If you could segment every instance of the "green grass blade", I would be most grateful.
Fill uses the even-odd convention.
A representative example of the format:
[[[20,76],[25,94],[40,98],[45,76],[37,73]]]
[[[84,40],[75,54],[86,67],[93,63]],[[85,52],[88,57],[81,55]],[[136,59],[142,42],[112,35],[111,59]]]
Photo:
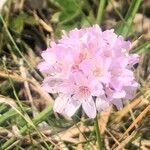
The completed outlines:
[[[123,23],[121,24],[120,25],[118,29],[117,32],[125,37],[128,35],[130,29],[134,18],[136,14],[141,3],[141,0],[132,0],[131,4],[126,15],[124,20],[125,20],[126,23],[121,22]]]
[[[34,125],[37,125],[41,122],[45,120],[52,111],[52,106],[50,106],[52,105],[48,106],[34,118],[32,121]],[[4,150],[8,148],[16,139],[16,137],[13,137],[11,138],[4,143],[1,147],[1,150]],[[31,129],[29,130],[33,129],[33,127],[30,123],[26,123],[28,124],[24,126],[20,131],[21,134],[25,134],[27,130]]]
[[[1,105],[0,106],[0,114],[4,112],[5,111],[7,111],[8,107],[9,106],[3,104]]]
[[[29,67],[37,76],[38,77],[40,78],[38,79],[42,79],[42,78],[39,74],[34,68],[28,61],[22,52],[21,52],[13,38],[7,27],[7,25],[3,18],[1,14],[0,15],[0,20],[1,20],[5,30],[10,40],[14,46],[18,53],[26,63]]]
[[[0,125],[1,125],[7,121],[11,118],[17,115],[18,114],[14,109],[10,109],[10,110],[3,114],[2,115],[1,117],[0,115]],[[31,109],[29,108],[25,108],[23,109],[27,112],[31,111]],[[19,109],[19,108],[18,107],[18,109]]]
[[[134,52],[140,54],[149,50],[150,52],[150,42],[148,41],[146,42],[135,49],[134,48]]]
[[[113,2],[113,0],[110,0],[110,2],[114,10],[117,15],[121,20],[123,23],[126,23],[124,19],[122,14],[120,12],[116,7]]]
[[[102,22],[102,21],[104,14],[104,9],[106,4],[106,0],[100,0],[99,5],[98,11],[97,14],[96,23],[100,25]]]

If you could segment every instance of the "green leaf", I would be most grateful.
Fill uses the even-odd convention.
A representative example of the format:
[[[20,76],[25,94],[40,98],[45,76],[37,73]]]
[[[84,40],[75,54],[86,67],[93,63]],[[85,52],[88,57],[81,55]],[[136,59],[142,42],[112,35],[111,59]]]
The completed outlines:
[[[60,6],[62,9],[63,10],[70,12],[73,11],[77,11],[78,7],[78,6],[80,3],[80,1],[78,0],[55,0]]]
[[[81,2],[78,0],[56,0],[56,2],[60,5],[61,11],[60,15],[59,16],[59,20],[61,24],[63,24],[71,21],[76,17],[79,15],[80,15],[81,11]]]
[[[18,33],[21,33],[24,27],[24,16],[21,14],[17,16],[12,18],[12,21],[11,19],[9,27],[14,31]]]
[[[59,17],[60,24],[64,24],[71,21],[77,17],[80,13],[78,12],[71,12],[69,13],[64,11],[64,12],[61,13]]]
[[[36,20],[34,16],[28,16],[28,14],[25,18],[24,22],[31,25],[38,25],[39,24],[37,20]]]
[[[81,26],[83,27],[87,27],[91,26],[92,23],[95,22],[95,18],[93,14],[93,11],[91,9],[89,12],[89,16],[85,17],[84,16],[81,20]]]
[[[52,17],[51,21],[55,23],[58,23],[61,12],[57,12],[53,14]]]

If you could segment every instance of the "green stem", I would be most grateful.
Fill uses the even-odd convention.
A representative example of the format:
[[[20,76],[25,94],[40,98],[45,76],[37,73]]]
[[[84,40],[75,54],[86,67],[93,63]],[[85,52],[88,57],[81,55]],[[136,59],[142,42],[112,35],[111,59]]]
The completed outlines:
[[[97,16],[96,21],[96,23],[100,25],[101,24],[104,12],[105,4],[106,4],[106,0],[100,0],[99,5]]]
[[[96,135],[97,140],[98,144],[98,150],[103,150],[103,146],[102,137],[101,136],[99,127],[98,122],[98,116],[96,116],[94,124]]]

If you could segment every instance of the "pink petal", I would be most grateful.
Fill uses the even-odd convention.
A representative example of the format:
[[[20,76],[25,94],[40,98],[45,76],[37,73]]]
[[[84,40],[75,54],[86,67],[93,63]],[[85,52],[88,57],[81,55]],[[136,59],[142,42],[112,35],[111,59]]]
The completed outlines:
[[[91,95],[94,96],[99,96],[104,94],[104,92],[102,84],[99,82],[98,84],[95,80],[94,84],[93,81],[90,85],[91,88],[92,86]]]
[[[140,56],[137,54],[132,54],[131,56],[130,54],[129,61],[129,65],[132,66],[138,63],[139,61]]]
[[[74,115],[77,110],[78,110],[81,105],[81,101],[79,100],[77,100],[72,97],[71,97],[68,102],[64,110],[63,114],[64,114],[68,117],[70,117]]]
[[[48,62],[42,61],[44,62],[39,63],[37,67],[41,72],[49,72],[50,68],[50,64],[46,63]]]
[[[110,102],[113,104],[117,107],[118,110],[120,110],[123,106],[122,100],[120,99],[114,99]]]
[[[64,109],[66,106],[68,102],[68,97],[64,95],[59,95],[55,100],[53,110],[58,113],[62,114],[64,110]]]
[[[70,118],[70,117],[74,115],[77,110],[81,105],[81,101],[79,101],[75,99],[74,99],[71,97],[70,96],[68,97],[64,95],[61,95],[63,96],[59,96],[55,101],[54,106],[54,111],[63,115]]]
[[[87,98],[89,99],[83,99],[82,103],[82,107],[84,111],[89,118],[95,118],[96,116],[96,107],[94,101],[92,97]]]
[[[48,77],[44,79],[43,82],[42,86],[44,89],[45,90],[48,92],[52,93],[56,93],[60,91],[58,91],[59,89],[59,85],[60,87],[62,83],[63,85],[63,80],[58,78]]]
[[[136,93],[138,87],[139,88],[141,86],[137,83],[135,81],[132,85],[124,87],[124,89],[126,92],[126,94],[125,99],[129,100],[133,99]]]
[[[122,90],[123,91],[114,91],[114,92],[112,96],[114,99],[124,98],[126,96],[126,92]]]
[[[98,111],[99,112],[104,111],[108,110],[107,109],[110,105],[110,104],[107,99],[105,95],[103,95],[96,98],[96,107]]]
[[[47,63],[52,64],[54,64],[56,62],[56,58],[55,54],[47,50],[45,51],[43,51],[41,55]]]

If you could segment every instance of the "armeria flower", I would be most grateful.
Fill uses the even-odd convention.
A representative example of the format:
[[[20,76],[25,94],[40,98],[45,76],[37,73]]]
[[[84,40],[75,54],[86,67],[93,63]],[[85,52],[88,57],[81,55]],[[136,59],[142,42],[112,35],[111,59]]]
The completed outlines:
[[[100,112],[106,110],[109,106],[113,104],[119,109],[123,107],[123,101],[133,98],[137,89],[139,86],[135,79],[133,72],[133,65],[139,62],[139,56],[136,54],[129,54],[130,46],[131,43],[129,41],[125,41],[123,37],[118,35],[114,33],[114,30],[106,30],[103,33],[98,25],[93,26],[88,28],[78,29],[73,30],[68,33],[64,33],[61,39],[56,42],[52,42],[50,47],[46,50],[42,52],[42,56],[43,60],[38,67],[40,71],[47,74],[47,77],[43,81],[43,87],[47,92],[54,93],[58,93],[58,96],[55,101],[54,107],[54,111],[69,117],[73,116],[81,106],[84,111],[88,117],[95,118],[96,114],[96,111]]]

